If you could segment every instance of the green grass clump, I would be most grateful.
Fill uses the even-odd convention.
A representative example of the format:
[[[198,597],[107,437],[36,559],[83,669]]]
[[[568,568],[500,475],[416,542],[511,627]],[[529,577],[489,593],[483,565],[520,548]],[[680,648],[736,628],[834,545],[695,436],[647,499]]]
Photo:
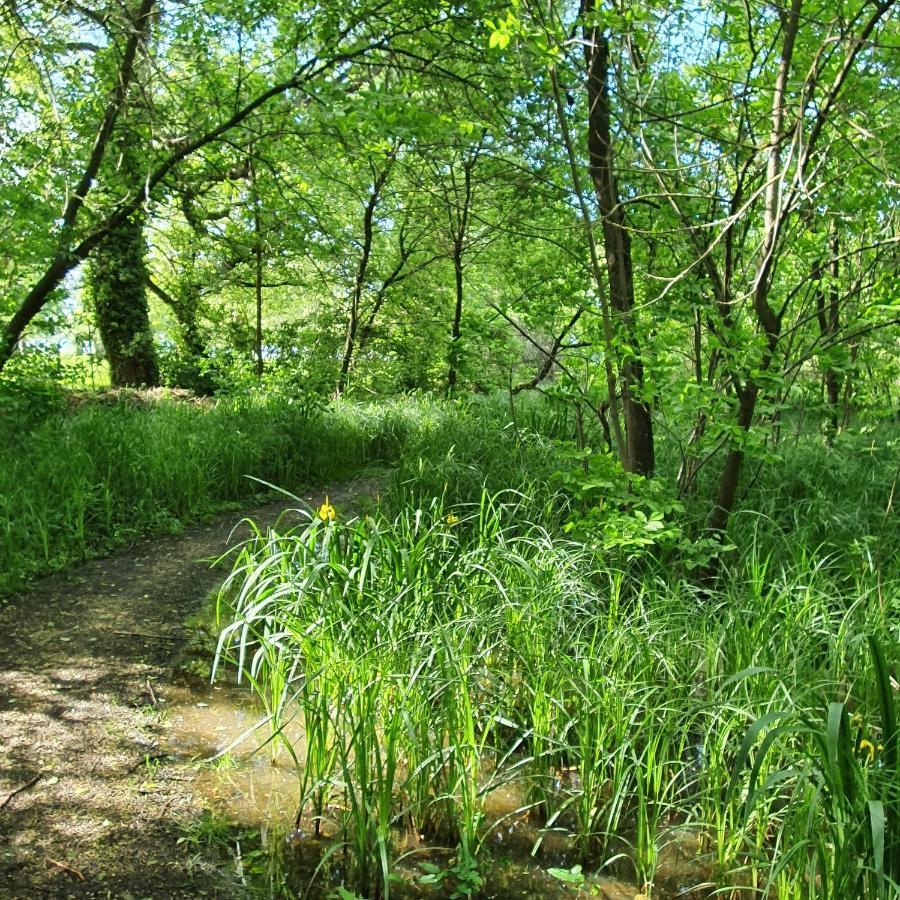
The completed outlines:
[[[218,658],[231,660],[267,706],[276,734],[294,754],[302,790],[300,819],[325,840],[324,858],[346,854],[345,885],[365,897],[385,897],[397,892],[396,870],[410,867],[400,834],[424,835],[427,846],[453,847],[455,866],[471,888],[490,859],[489,846],[498,826],[490,797],[502,785],[512,786],[539,833],[566,833],[572,851],[588,869],[617,868],[647,892],[700,883],[736,896],[888,898],[895,895],[900,859],[897,741],[890,672],[898,670],[898,580],[865,583],[848,578],[845,567],[810,551],[805,558],[743,555],[702,599],[687,581],[664,578],[658,567],[611,565],[607,554],[528,518],[534,501],[516,491],[482,494],[476,502],[452,504],[442,483],[437,497],[390,514],[330,523],[312,515],[307,525],[286,533],[261,532],[243,548],[219,602],[223,625]],[[668,846],[691,834],[696,856],[677,886],[659,866]],[[294,718],[303,725],[304,741],[292,746],[282,726]],[[411,498],[421,486],[409,480],[399,488]],[[421,481],[431,486],[434,476],[423,464]],[[421,878],[440,879],[430,866]]]

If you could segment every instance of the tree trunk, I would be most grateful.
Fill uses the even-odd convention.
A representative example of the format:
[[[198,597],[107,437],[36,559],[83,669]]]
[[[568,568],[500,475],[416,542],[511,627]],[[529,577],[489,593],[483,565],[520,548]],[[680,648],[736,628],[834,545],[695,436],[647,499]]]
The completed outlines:
[[[454,310],[451,327],[450,345],[448,355],[448,393],[451,397],[455,392],[457,381],[457,373],[459,362],[459,342],[461,335],[461,325],[463,309],[464,291],[462,249],[457,243],[454,247],[453,259],[455,279],[455,299]]]
[[[786,131],[785,122],[787,112],[786,95],[795,42],[799,27],[802,0],[792,0],[790,9],[781,13],[784,35],[778,72],[773,91],[770,134],[768,144],[764,203],[763,240],[753,288],[753,307],[759,327],[766,337],[766,350],[760,367],[764,372],[771,366],[781,332],[781,318],[769,304],[769,295],[776,268],[781,233],[787,214],[782,207],[782,193],[781,150]],[[736,424],[742,435],[732,441],[721,473],[716,501],[709,522],[710,529],[715,532],[724,532],[735,503],[744,456],[743,437],[751,428],[759,391],[751,373],[743,387],[737,385],[738,401]]]
[[[374,215],[383,189],[386,183],[398,151],[397,147],[389,153],[384,169],[374,172],[373,184],[364,209],[362,245],[352,294],[345,340],[335,392],[335,396],[341,396],[346,388],[353,358],[357,343],[363,294],[365,290],[374,237]]]
[[[453,396],[457,385],[460,354],[460,344],[464,297],[464,258],[466,238],[468,232],[473,196],[472,171],[478,156],[480,147],[463,162],[463,191],[453,234],[454,298],[454,310],[451,323],[450,344],[448,351],[448,365],[447,388],[448,396]]]
[[[137,213],[113,230],[96,250],[87,273],[87,282],[96,323],[102,340],[113,386],[158,386],[159,371],[155,353],[146,292],[147,273],[145,257],[147,248],[143,232],[143,214]]]
[[[634,293],[630,236],[625,225],[624,207],[620,204],[613,168],[613,155],[610,120],[611,116],[608,79],[609,57],[609,39],[598,26],[584,23],[584,48],[587,76],[590,173],[601,214],[609,285],[610,304],[619,317],[628,347],[627,357],[620,367],[628,470],[643,475],[651,475],[655,467],[653,427],[649,405],[642,398],[644,374],[640,345],[633,319]],[[583,0],[582,13],[587,13],[589,4]]]
[[[254,217],[254,260],[255,264],[254,275],[255,311],[255,370],[257,377],[261,378],[264,372],[263,341],[263,241],[260,206],[260,200],[257,189],[255,166],[251,163],[250,170],[253,195]],[[253,150],[251,145],[251,155]]]
[[[699,452],[709,419],[709,412],[705,409],[698,409],[696,413],[696,422],[688,439],[676,480],[679,495],[691,495],[694,491],[696,477],[701,465],[701,458]],[[693,327],[693,363],[695,384],[702,389],[704,382],[703,359],[702,322],[699,308],[695,308]],[[718,363],[715,349],[711,356],[708,377],[711,381]]]
[[[837,229],[833,226],[829,244],[831,257],[829,267],[830,284],[827,296],[820,286],[817,292],[817,315],[821,338],[826,345],[838,332],[840,327],[840,309],[838,283],[840,268],[839,260],[840,244]],[[823,368],[823,378],[829,410],[829,422],[826,432],[826,441],[830,447],[840,427],[841,376],[827,361]]]
[[[745,454],[740,443],[732,443],[725,460],[719,483],[717,496],[709,525],[710,529],[715,532],[721,532],[725,530],[736,499]],[[736,424],[742,431],[747,432],[751,426],[759,393],[758,387],[751,382],[740,390]]]
[[[849,376],[843,379],[843,397],[842,404],[843,408],[840,423],[840,430],[843,431],[848,428],[850,422],[852,411],[852,406],[851,402],[854,391],[853,379]],[[850,356],[851,372],[856,362],[859,346],[858,341],[854,340],[850,342]]]

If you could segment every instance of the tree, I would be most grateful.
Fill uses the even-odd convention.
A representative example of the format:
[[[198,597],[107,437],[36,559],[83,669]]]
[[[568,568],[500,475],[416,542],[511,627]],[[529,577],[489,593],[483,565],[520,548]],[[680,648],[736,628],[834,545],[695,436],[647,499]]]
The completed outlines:
[[[817,356],[820,342],[835,346],[852,340],[853,330],[832,315],[836,300],[828,300],[827,336],[810,328],[821,317],[811,308],[811,271],[821,271],[822,245],[811,251],[814,218],[854,197],[854,216],[879,205],[878,225],[866,232],[885,248],[896,214],[882,204],[878,185],[835,199],[836,178],[851,169],[859,185],[870,178],[846,137],[851,128],[878,152],[888,125],[873,120],[871,100],[885,84],[889,2],[843,2],[840,8],[803,0],[766,11],[722,2],[694,21],[691,43],[681,43],[688,19],[698,13],[686,4],[581,3],[577,12],[567,5],[514,4],[505,18],[493,21],[490,43],[500,53],[516,48],[530,85],[545,83],[568,158],[570,188],[581,212],[603,327],[601,337],[614,443],[625,468],[650,469],[635,462],[633,436],[641,433],[628,408],[650,423],[649,398],[655,395],[668,422],[675,403],[694,418],[682,447],[680,490],[694,490],[699,472],[724,450],[710,521],[712,531],[723,531],[737,499],[743,462],[748,454],[761,455],[766,440],[777,440],[780,409],[804,363]],[[583,191],[577,136],[586,130],[590,149],[588,170],[595,188],[593,199]],[[871,273],[845,296],[870,296],[878,278]],[[606,265],[601,267],[593,227],[600,214]],[[570,57],[573,46],[582,48],[587,72],[579,75]],[[578,106],[572,87],[585,80],[587,108]],[[884,180],[891,167],[872,156],[868,165]],[[636,271],[641,271],[642,315],[636,320]],[[652,391],[640,386],[649,363],[655,373]],[[615,408],[621,394],[625,426],[621,437]],[[867,335],[891,323],[889,315],[863,329]],[[690,360],[690,368],[674,362],[673,351]],[[631,391],[645,406],[637,411],[628,398]],[[694,402],[684,403],[686,385]]]
[[[144,209],[138,209],[109,232],[94,252],[87,274],[90,302],[108,361],[112,386],[156,386],[159,382],[159,372],[150,323],[146,287],[147,279],[145,225],[146,215]],[[110,141],[115,155],[100,166],[106,192],[112,194],[111,202],[127,194],[133,184],[140,182],[143,176],[140,149],[146,124],[146,112],[140,99],[142,79],[137,77],[126,93]],[[123,34],[133,28],[139,30],[134,69],[146,71],[151,37],[151,17],[147,15],[132,22],[126,18]]]
[[[90,303],[110,368],[111,383],[115,386],[156,386],[159,382],[159,372],[150,323],[146,290],[148,279],[146,260],[147,246],[144,234],[145,218],[143,211],[138,210],[110,231],[94,252],[87,274]],[[125,177],[131,180],[135,166],[135,152],[132,138],[126,136],[120,143],[119,165]]]
[[[655,467],[653,429],[650,407],[644,396],[644,369],[640,339],[634,323],[634,279],[630,233],[626,225],[626,206],[620,197],[616,179],[612,132],[609,76],[610,62],[610,38],[601,25],[591,19],[592,2],[582,0],[581,9],[588,107],[588,132],[589,172],[594,188],[601,218],[609,289],[609,301],[619,318],[626,350],[620,356],[621,389],[627,447],[626,469],[640,475],[652,475]]]
[[[238,83],[233,107],[192,138],[177,134],[156,140],[148,167],[141,181],[130,186],[129,195],[112,205],[97,210],[86,228],[81,227],[80,215],[108,153],[114,130],[135,76],[135,57],[147,31],[155,0],[143,0],[132,18],[122,58],[112,74],[109,98],[92,147],[73,193],[65,205],[53,255],[6,325],[0,345],[0,370],[14,350],[27,325],[40,313],[67,274],[90,256],[102,240],[157,195],[180,164],[200,151],[220,144],[226,137],[274,99],[294,91],[329,88],[329,79],[344,84],[352,63],[386,51],[394,37],[402,38],[426,28],[432,19],[427,9],[410,14],[397,10],[393,19],[383,3],[349,3],[329,15],[323,15],[300,27],[289,9],[279,23],[293,45],[293,52],[282,57],[283,63],[269,71],[268,83],[247,99]],[[204,109],[204,101],[195,96],[191,101],[184,99],[182,109]]]

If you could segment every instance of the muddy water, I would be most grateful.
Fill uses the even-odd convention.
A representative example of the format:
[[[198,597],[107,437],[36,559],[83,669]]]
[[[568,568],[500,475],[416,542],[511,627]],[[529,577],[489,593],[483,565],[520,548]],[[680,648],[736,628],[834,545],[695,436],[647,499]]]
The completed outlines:
[[[231,685],[170,687],[163,701],[169,725],[165,751],[183,764],[195,767],[191,785],[206,807],[243,829],[258,829],[264,838],[289,834],[295,820],[299,796],[297,771],[290,754],[269,741],[270,729],[264,715],[253,706],[247,690]],[[501,898],[524,897],[604,897],[610,900],[632,900],[646,895],[639,887],[625,880],[602,876],[589,877],[580,890],[562,884],[547,873],[549,867],[569,869],[578,861],[564,830],[541,829],[522,810],[522,787],[512,782],[492,790],[486,799],[486,817],[491,826],[485,843],[495,859],[504,863],[490,866],[484,896]],[[697,832],[676,829],[659,837],[661,848],[655,897],[701,898],[709,893],[698,858],[699,844]],[[285,731],[302,758],[302,732],[289,724]],[[430,859],[440,863],[443,858],[424,847],[414,849],[415,860]]]
[[[272,743],[265,745],[271,731],[264,715],[252,706],[246,691],[230,686],[215,685],[197,689],[180,686],[169,691],[165,705],[169,727],[165,751],[177,760],[197,767],[192,783],[207,807],[246,828],[288,827],[295,818],[299,796],[297,772],[290,755]],[[291,741],[298,747],[299,734],[291,734]]]

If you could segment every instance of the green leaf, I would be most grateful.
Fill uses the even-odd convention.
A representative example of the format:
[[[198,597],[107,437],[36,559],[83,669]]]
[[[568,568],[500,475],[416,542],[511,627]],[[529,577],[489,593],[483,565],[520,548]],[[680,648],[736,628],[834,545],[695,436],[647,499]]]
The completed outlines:
[[[489,40],[489,48],[493,49],[497,48],[501,49],[505,49],[508,45],[510,41],[510,35],[503,31],[493,31]]]
[[[868,804],[875,872],[878,879],[880,892],[884,895],[884,860],[885,838],[885,812],[883,804],[876,800],[869,800]]]
[[[568,870],[552,867],[547,870],[548,874],[554,878],[565,883],[581,885],[585,879],[580,865],[577,865]]]

